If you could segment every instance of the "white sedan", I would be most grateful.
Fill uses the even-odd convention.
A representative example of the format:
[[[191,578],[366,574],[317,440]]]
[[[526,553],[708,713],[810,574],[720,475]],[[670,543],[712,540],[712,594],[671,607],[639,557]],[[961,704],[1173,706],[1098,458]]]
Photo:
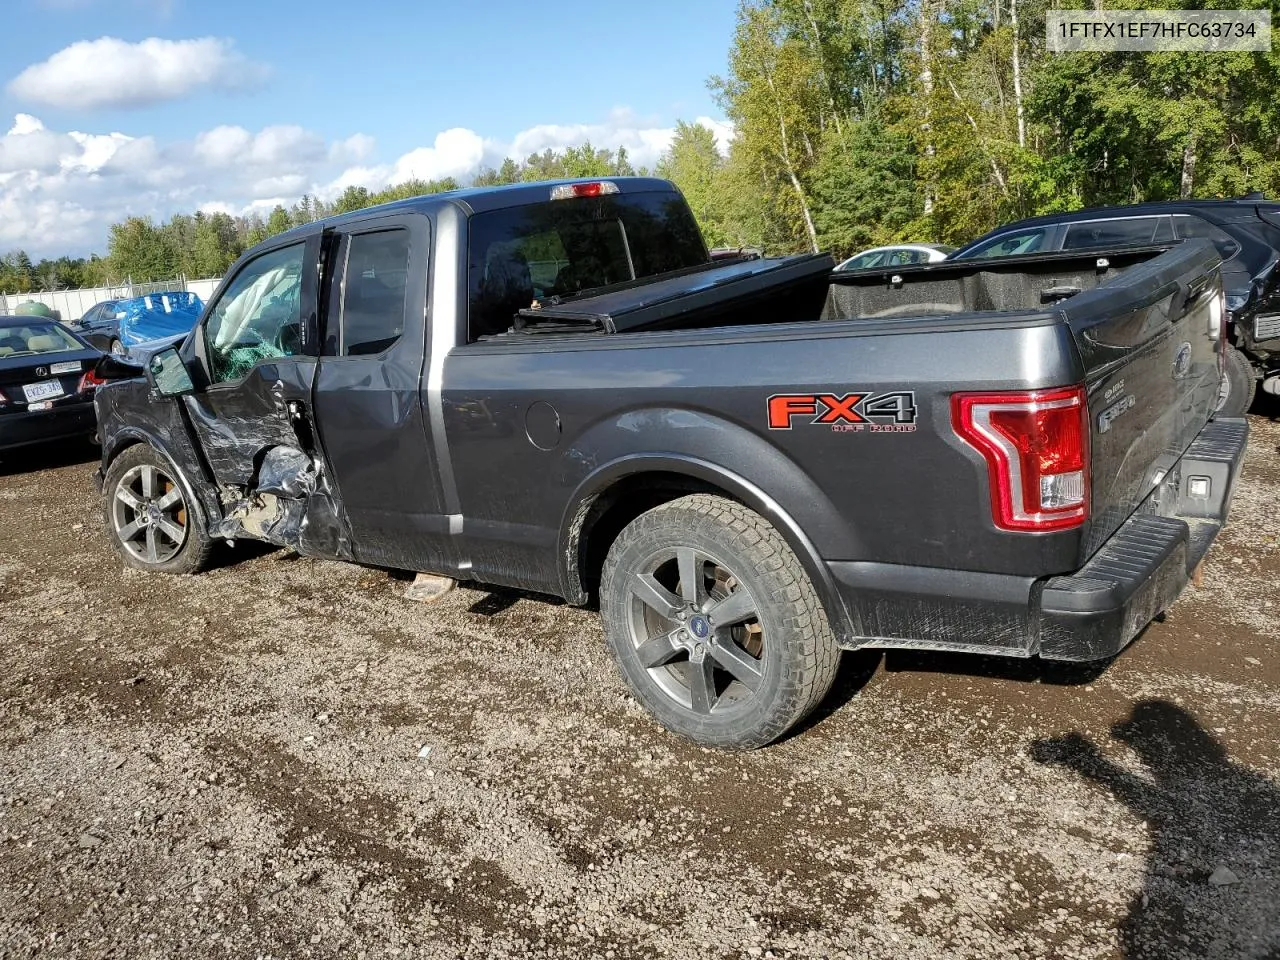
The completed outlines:
[[[928,263],[944,260],[956,247],[927,243],[908,243],[872,248],[861,252],[840,263],[835,269],[841,271],[903,266]]]

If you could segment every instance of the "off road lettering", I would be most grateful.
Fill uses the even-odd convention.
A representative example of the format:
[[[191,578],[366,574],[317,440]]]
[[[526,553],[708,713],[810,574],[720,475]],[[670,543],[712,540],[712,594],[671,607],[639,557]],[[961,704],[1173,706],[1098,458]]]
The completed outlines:
[[[790,430],[796,417],[805,417],[808,424],[831,426],[836,432],[860,432],[864,426],[887,423],[914,426],[917,414],[914,393],[909,391],[897,391],[878,394],[862,391],[841,394],[827,393],[774,395],[768,398],[768,428],[775,430]],[[910,430],[875,432],[911,432]]]

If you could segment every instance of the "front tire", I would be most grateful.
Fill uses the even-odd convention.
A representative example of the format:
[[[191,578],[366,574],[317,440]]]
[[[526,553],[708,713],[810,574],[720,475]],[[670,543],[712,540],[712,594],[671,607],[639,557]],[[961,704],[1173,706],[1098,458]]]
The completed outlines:
[[[141,444],[126,449],[108,468],[104,482],[104,517],[113,547],[127,565],[136,569],[173,574],[190,574],[198,572],[207,564],[212,545],[202,507],[194,497],[188,495],[174,468],[149,445]]]
[[[677,499],[644,513],[623,530],[609,550],[602,572],[600,598],[606,636],[623,678],[637,699],[669,730],[706,746],[747,750],[773,742],[813,710],[831,689],[840,653],[816,591],[789,545],[767,521],[742,505],[717,496],[698,494]]]
[[[1257,377],[1249,358],[1235,347],[1226,346],[1225,367],[1218,400],[1217,413],[1225,417],[1243,417],[1251,407],[1256,389]]]
[[[118,339],[113,338],[110,343],[109,350],[111,354],[122,357],[126,355],[126,350],[121,341]]]

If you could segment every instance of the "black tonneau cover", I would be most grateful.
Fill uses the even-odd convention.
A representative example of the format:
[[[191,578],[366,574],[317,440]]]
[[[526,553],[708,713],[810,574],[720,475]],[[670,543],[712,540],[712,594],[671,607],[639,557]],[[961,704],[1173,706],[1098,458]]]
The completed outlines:
[[[551,330],[561,330],[567,325],[591,325],[612,334],[690,321],[693,316],[717,312],[728,304],[740,305],[756,297],[783,295],[797,287],[824,287],[835,265],[829,254],[808,254],[775,259],[748,259],[717,263],[660,277],[559,303],[550,303],[534,308],[519,310],[514,329],[532,332],[544,324]]]

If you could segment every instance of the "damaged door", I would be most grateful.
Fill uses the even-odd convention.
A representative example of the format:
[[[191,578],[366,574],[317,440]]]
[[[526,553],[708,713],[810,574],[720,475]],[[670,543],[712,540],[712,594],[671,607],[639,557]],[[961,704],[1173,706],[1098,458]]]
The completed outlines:
[[[320,236],[316,235],[271,248],[243,265],[207,310],[196,347],[208,385],[183,398],[196,434],[220,491],[225,517],[217,533],[231,537],[244,534],[293,547],[312,555],[339,556],[348,554],[344,520],[328,490],[310,407],[318,353],[317,299]]]
[[[353,554],[359,561],[400,568],[441,573],[451,571],[448,530],[436,462],[431,453],[431,431],[421,395],[426,361],[430,220],[421,214],[374,215],[341,225],[326,235],[331,279],[324,292],[323,343],[314,393],[316,424],[350,526]]]

